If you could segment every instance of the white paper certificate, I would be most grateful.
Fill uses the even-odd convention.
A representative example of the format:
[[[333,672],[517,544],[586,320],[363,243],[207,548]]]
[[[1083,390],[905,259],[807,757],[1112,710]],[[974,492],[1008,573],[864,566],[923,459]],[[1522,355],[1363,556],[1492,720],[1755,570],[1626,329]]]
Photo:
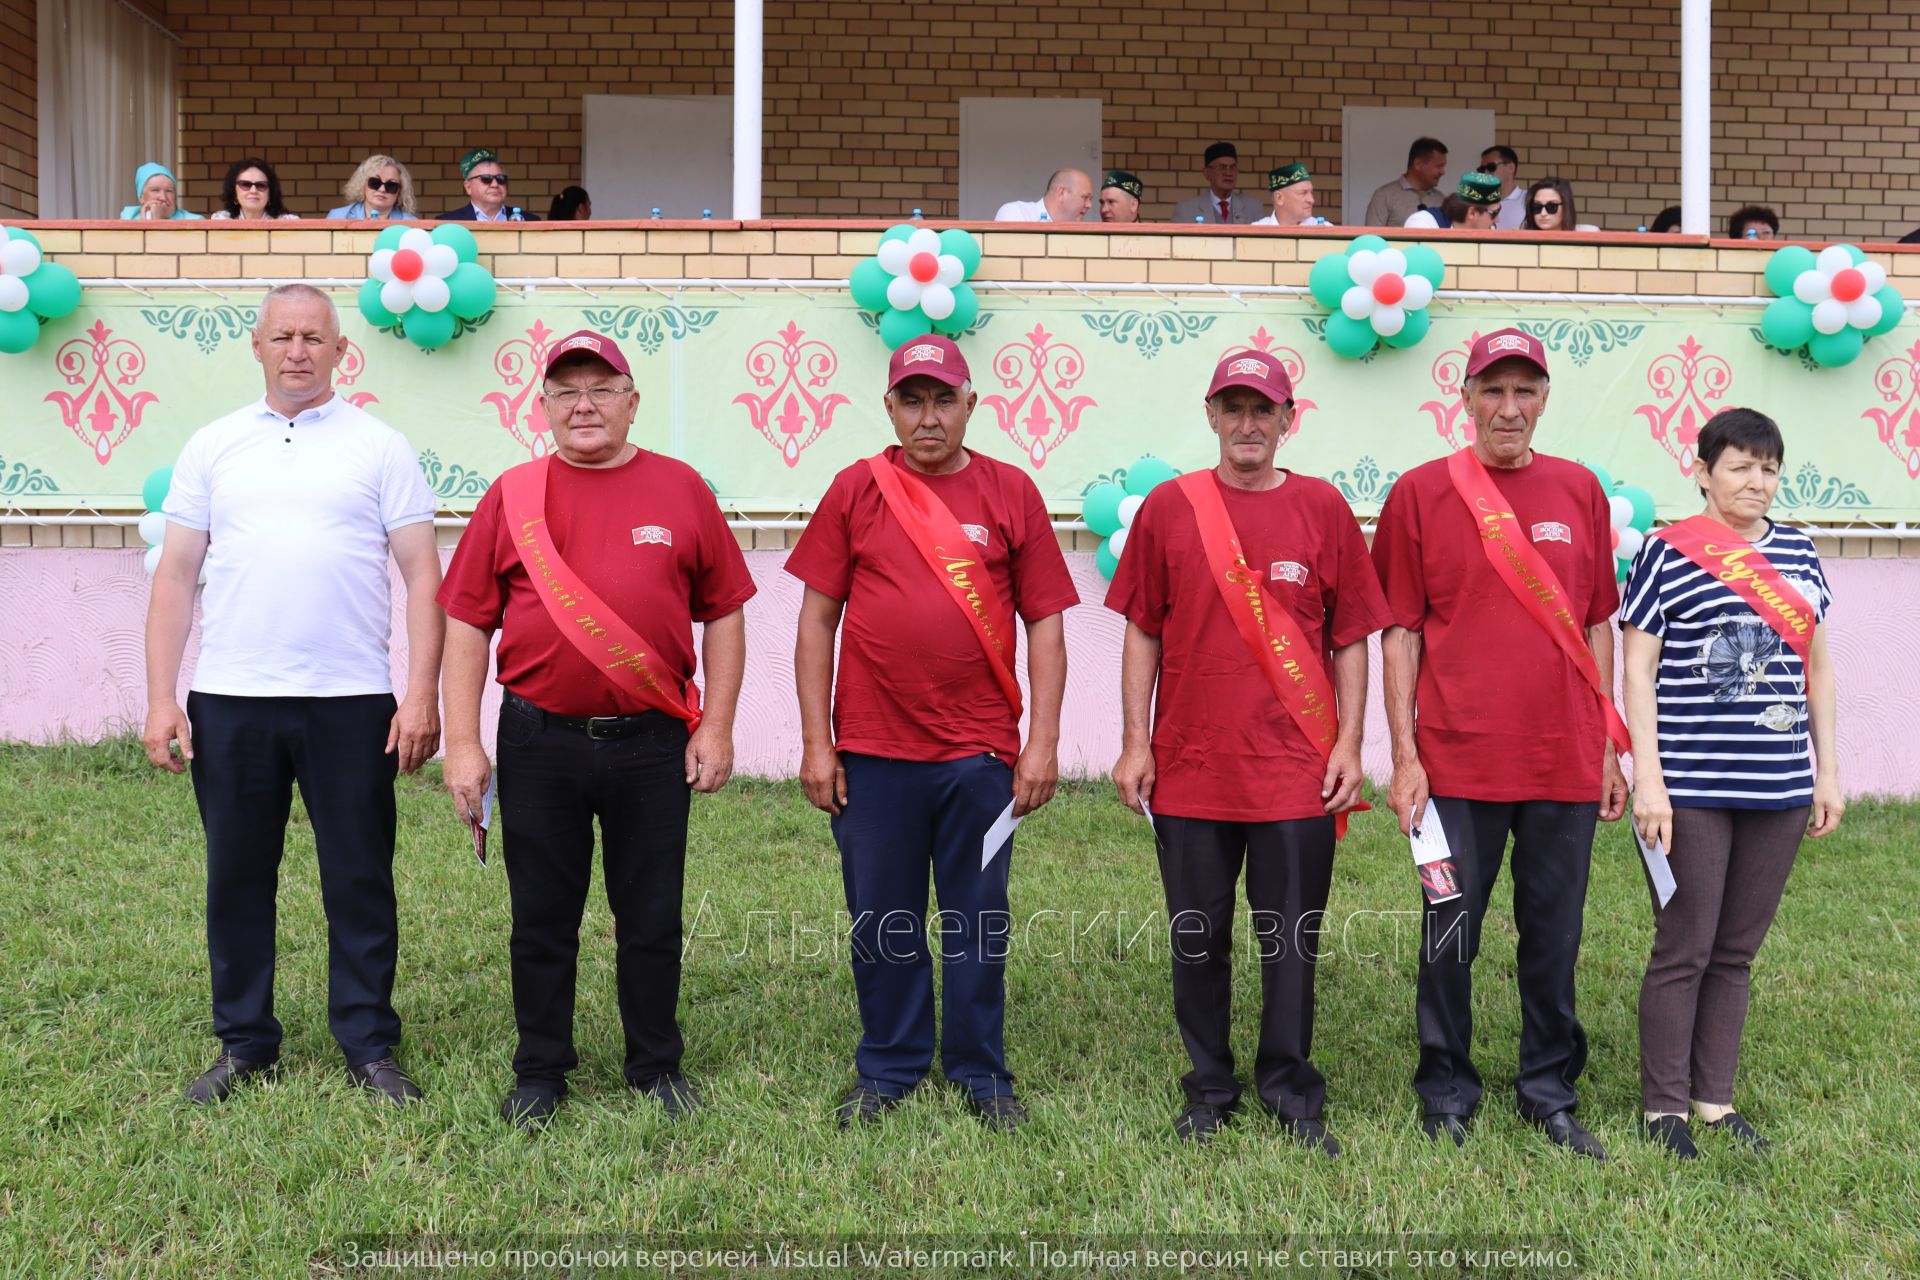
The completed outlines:
[[[1426,865],[1448,859],[1451,853],[1440,817],[1430,797],[1427,807],[1414,825],[1410,836],[1414,865]]]
[[[1010,800],[1007,806],[995,820],[983,839],[980,865],[982,870],[986,869],[1000,850],[1007,842],[1024,819],[1013,817],[1014,800]]]
[[[1638,828],[1633,826],[1634,837],[1648,872],[1655,891],[1658,906],[1663,909],[1676,891],[1677,885],[1672,873],[1669,858],[1663,843],[1657,841],[1651,847],[1641,838]]]

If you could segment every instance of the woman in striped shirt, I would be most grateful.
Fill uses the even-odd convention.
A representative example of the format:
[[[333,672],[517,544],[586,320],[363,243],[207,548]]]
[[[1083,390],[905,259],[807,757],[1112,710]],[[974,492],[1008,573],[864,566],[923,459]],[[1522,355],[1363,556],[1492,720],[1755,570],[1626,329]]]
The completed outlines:
[[[1825,836],[1837,827],[1844,807],[1836,769],[1833,678],[1823,622],[1832,598],[1812,538],[1765,516],[1778,487],[1785,445],[1774,421],[1749,408],[1715,414],[1697,438],[1695,476],[1705,498],[1704,514],[1649,538],[1632,565],[1622,606],[1627,720],[1633,740],[1635,826],[1645,843],[1667,848],[1677,889],[1657,918],[1656,935],[1639,1001],[1644,1126],[1649,1137],[1683,1160],[1696,1156],[1687,1113],[1759,1150],[1767,1143],[1732,1107],[1733,1080],[1747,1008],[1751,962],[1770,927],[1802,836]]]

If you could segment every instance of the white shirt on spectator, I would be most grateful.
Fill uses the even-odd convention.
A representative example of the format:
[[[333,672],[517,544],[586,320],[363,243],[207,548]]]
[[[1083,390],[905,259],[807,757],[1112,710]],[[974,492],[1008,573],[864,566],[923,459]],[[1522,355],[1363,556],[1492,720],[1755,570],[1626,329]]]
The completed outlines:
[[[388,645],[392,622],[388,535],[397,528],[432,520],[437,505],[411,446],[399,433],[336,394],[290,421],[268,407],[264,398],[202,428],[188,440],[175,465],[164,513],[169,521],[209,533],[201,618],[201,648],[191,688],[202,693],[245,696],[350,696],[393,692]]]
[[[1495,228],[1508,230],[1521,228],[1525,220],[1526,210],[1525,205],[1526,187],[1522,185],[1502,197],[1496,219]]]
[[[1032,201],[1009,201],[1000,206],[995,215],[994,222],[1050,222],[1051,219],[1043,200]]]

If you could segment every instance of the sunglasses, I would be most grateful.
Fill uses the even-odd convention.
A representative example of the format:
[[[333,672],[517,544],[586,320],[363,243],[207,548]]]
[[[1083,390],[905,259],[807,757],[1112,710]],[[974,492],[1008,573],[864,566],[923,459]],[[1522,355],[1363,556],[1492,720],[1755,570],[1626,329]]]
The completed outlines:
[[[270,182],[241,179],[236,179],[235,184],[236,189],[250,191],[269,191],[271,187]]]
[[[377,177],[369,177],[366,181],[366,188],[373,191],[399,193],[402,189],[402,184],[399,180],[385,181]]]
[[[1499,163],[1498,161],[1489,161],[1479,165],[1477,171],[1483,174],[1494,174],[1497,170]]]
[[[471,178],[489,186],[498,185],[506,185],[509,180],[506,174],[474,174]]]
[[[1558,201],[1536,201],[1529,205],[1530,212],[1536,215],[1543,213],[1558,214],[1562,208],[1562,203]]]

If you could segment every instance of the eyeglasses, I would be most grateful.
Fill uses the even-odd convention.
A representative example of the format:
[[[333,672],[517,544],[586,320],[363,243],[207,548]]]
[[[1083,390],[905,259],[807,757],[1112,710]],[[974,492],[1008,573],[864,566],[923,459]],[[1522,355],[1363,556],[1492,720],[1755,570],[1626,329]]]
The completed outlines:
[[[366,181],[366,186],[369,191],[399,193],[402,189],[402,184],[399,180],[385,181],[377,177],[368,177]]]
[[[595,408],[602,410],[618,398],[632,393],[633,387],[621,387],[599,386],[590,388],[563,388],[545,391],[546,397],[561,408],[570,410],[578,403],[583,395],[589,398]]]
[[[509,180],[506,174],[473,174],[471,180],[476,180],[490,186],[497,185],[506,185]]]
[[[237,179],[234,184],[237,190],[256,191],[266,192],[270,190],[271,186],[270,182],[263,180],[258,181],[242,179]]]
[[[1562,202],[1556,201],[1540,201],[1532,202],[1529,206],[1530,212],[1536,215],[1544,213],[1551,214],[1558,214],[1562,208]]]
[[[1479,165],[1477,171],[1483,174],[1494,174],[1497,170],[1499,163],[1498,161],[1488,161]]]

